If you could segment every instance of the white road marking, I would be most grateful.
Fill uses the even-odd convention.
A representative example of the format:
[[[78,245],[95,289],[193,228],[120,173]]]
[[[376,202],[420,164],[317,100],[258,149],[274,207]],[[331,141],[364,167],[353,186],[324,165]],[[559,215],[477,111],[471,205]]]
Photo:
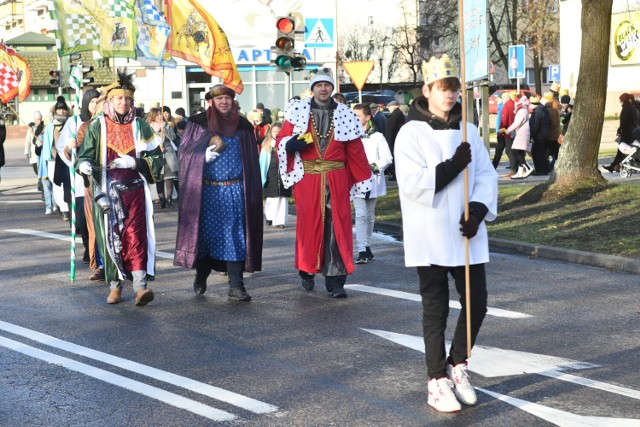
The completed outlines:
[[[46,232],[39,231],[27,229],[8,229],[5,231],[15,233],[40,237],[68,242],[70,243],[72,237],[63,235]],[[169,259],[173,259],[173,254],[168,252],[160,251],[156,251],[156,256],[159,258]],[[82,243],[81,237],[76,237],[76,243]]]
[[[402,299],[419,302],[421,302],[421,295],[400,291],[355,284],[350,285],[345,285],[346,289],[392,297]],[[516,319],[534,317],[528,314],[500,309],[489,307],[487,314],[492,316]],[[448,305],[452,308],[461,309],[461,305],[458,301],[450,300]]]
[[[600,366],[591,363],[545,355],[476,345],[473,349],[468,369],[485,377],[510,376],[533,373],[584,386],[640,400],[640,391],[569,374],[562,372],[561,369],[587,369]],[[360,328],[368,332],[404,346],[424,353],[424,341],[422,337],[377,330]],[[494,362],[500,359],[500,363]]]
[[[131,361],[126,359],[64,341],[51,336],[6,322],[0,320],[0,330],[24,337],[43,344],[98,361],[126,370],[187,389],[194,392],[216,399],[258,414],[267,413],[277,411],[278,407],[220,388],[185,377]]]
[[[44,203],[42,200],[0,200],[0,204],[29,204]]]
[[[44,351],[4,337],[0,337],[0,345],[28,356],[42,360],[97,379],[116,386],[124,388],[171,405],[197,414],[215,421],[227,421],[236,419],[236,415],[214,408],[210,407],[198,402],[158,388],[80,362]]]
[[[476,387],[476,389],[493,397],[556,425],[563,427],[599,427],[603,426],[612,427],[638,427],[640,424],[640,420],[634,419],[614,418],[606,417],[584,416],[543,406],[538,404],[500,394],[481,388]]]

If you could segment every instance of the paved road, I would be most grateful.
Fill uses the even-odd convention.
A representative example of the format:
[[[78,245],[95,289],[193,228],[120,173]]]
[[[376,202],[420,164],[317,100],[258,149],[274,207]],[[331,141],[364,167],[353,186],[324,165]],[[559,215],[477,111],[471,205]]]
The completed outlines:
[[[144,309],[133,306],[130,286],[125,289],[125,302],[116,306],[106,305],[107,285],[87,280],[89,273],[80,262],[75,284],[68,280],[68,224],[44,213],[33,183],[11,186],[3,167],[0,212],[0,425],[66,426],[71,425],[232,425],[265,426],[349,425],[358,426],[499,425],[640,426],[640,383],[637,329],[640,321],[638,275],[514,255],[494,254],[488,268],[491,309],[469,364],[474,384],[478,389],[479,405],[455,415],[438,414],[426,406],[426,381],[415,270],[404,268],[402,245],[380,234],[373,245],[376,259],[358,269],[350,279],[347,300],[330,299],[318,280],[316,292],[303,292],[292,264],[295,217],[285,230],[270,228],[265,231],[264,270],[247,278],[247,286],[254,299],[251,303],[228,303],[224,276],[213,276],[207,294],[196,298],[191,289],[193,272],[172,266],[177,210],[157,211],[158,277],[152,284],[158,299]],[[451,295],[451,325],[457,316],[456,297]]]

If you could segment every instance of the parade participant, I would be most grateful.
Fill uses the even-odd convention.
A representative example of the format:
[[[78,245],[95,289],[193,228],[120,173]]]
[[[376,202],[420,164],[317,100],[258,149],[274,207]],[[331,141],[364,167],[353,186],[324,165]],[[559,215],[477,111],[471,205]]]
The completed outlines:
[[[62,188],[53,183],[55,173],[57,153],[55,147],[55,141],[58,139],[60,132],[66,121],[68,116],[68,107],[63,96],[59,96],[54,106],[53,117],[46,125],[41,139],[36,140],[36,155],[39,156],[38,174],[42,184],[45,203],[45,214],[49,215],[58,210],[64,213],[68,214],[68,208],[64,200],[64,196]],[[63,218],[68,220],[68,215],[66,218],[63,213]]]
[[[147,276],[155,276],[155,235],[153,219],[153,210],[148,183],[155,183],[162,165],[162,154],[159,146],[161,142],[149,125],[142,119],[137,117],[133,103],[135,88],[132,82],[132,74],[127,73],[126,67],[117,70],[117,81],[102,89],[106,96],[103,114],[95,118],[88,127],[81,146],[76,165],[80,173],[92,177],[95,184],[94,191],[94,222],[99,249],[105,266],[105,281],[111,285],[107,303],[114,304],[121,302],[122,279],[131,278],[135,294],[135,305],[142,307],[154,299],[154,294],[147,286]]]
[[[309,291],[313,290],[315,273],[322,273],[325,277],[325,287],[335,299],[347,297],[344,287],[347,275],[354,271],[353,254],[352,221],[350,202],[350,190],[360,194],[372,189],[371,170],[360,138],[363,132],[355,114],[346,105],[336,103],[331,97],[334,87],[334,81],[328,70],[320,70],[310,82],[311,97],[291,102],[286,109],[284,126],[278,136],[278,154],[280,174],[286,187],[294,186],[297,219],[296,230],[295,266],[301,276],[303,289]]]
[[[462,107],[457,101],[460,95],[461,83],[448,55],[423,62],[424,83],[421,97],[416,98],[412,104],[406,123],[401,129],[396,140],[395,153],[396,168],[403,221],[405,263],[406,267],[417,267],[423,310],[423,327],[428,381],[428,404],[441,412],[452,412],[461,410],[460,402],[471,405],[477,403],[476,395],[467,377],[466,306],[471,304],[471,345],[475,340],[487,311],[487,297],[485,265],[489,260],[487,229],[484,222],[495,219],[497,212],[497,175],[475,125],[467,124],[469,141],[462,141],[461,122]],[[448,273],[452,275],[462,305],[448,358],[445,351],[445,333],[449,307]],[[470,301],[466,301],[465,288],[465,238],[469,239],[470,285]],[[468,170],[469,216],[465,221],[464,168]]]
[[[180,179],[182,191],[179,206],[178,227],[174,265],[196,269],[196,275],[193,286],[196,294],[203,294],[207,288],[206,281],[212,270],[227,272],[229,287],[228,296],[230,300],[247,301],[251,299],[244,286],[243,271],[252,272],[261,271],[263,233],[261,183],[257,144],[252,124],[245,118],[239,115],[233,90],[219,83],[211,89],[213,106],[207,110],[206,115],[196,115],[191,117],[185,131],[180,150]]]
[[[278,165],[276,143],[277,136],[283,126],[279,121],[270,126],[270,129],[267,134],[262,143],[259,156],[262,182],[263,186],[263,197],[265,198],[264,211],[265,219],[267,225],[279,228],[285,228],[288,215],[288,199],[292,194],[291,188],[285,188],[278,170]]]
[[[358,253],[357,264],[365,264],[374,258],[371,248],[371,239],[374,227],[376,202],[378,197],[386,195],[386,184],[383,172],[393,163],[393,157],[384,135],[380,132],[375,131],[371,124],[371,110],[369,104],[356,104],[353,109],[365,133],[362,140],[365,151],[373,176],[374,184],[371,191],[353,196],[355,212],[356,245]]]
[[[80,115],[68,119],[60,134],[60,137],[56,143],[57,152],[64,154],[59,157],[64,164],[69,168],[73,165],[71,163],[72,159],[71,152],[79,146],[82,141],[77,138],[78,130],[84,123],[90,120],[95,112],[99,95],[98,91],[93,88],[84,92],[82,100]],[[89,232],[84,208],[85,192],[84,180],[76,171],[73,182],[69,184],[74,186],[74,192],[76,200],[75,221],[76,233],[80,235],[84,246],[83,263],[90,264],[90,247]]]

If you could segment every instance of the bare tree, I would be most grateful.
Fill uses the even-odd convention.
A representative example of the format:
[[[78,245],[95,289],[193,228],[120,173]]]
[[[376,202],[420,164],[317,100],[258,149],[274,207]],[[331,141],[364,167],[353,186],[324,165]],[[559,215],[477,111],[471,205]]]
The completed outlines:
[[[576,88],[576,102],[570,125],[552,178],[554,182],[551,189],[562,196],[573,192],[581,188],[606,185],[606,181],[598,170],[597,161],[602,130],[607,88],[610,29],[613,0],[591,0],[582,2],[581,21],[581,51],[579,73]]]
[[[338,49],[338,55],[342,62],[347,61],[360,61],[379,60],[381,57],[386,62],[387,69],[395,70],[395,67],[389,39],[388,29],[368,26],[356,26],[349,29],[341,38]],[[339,66],[339,77],[346,78],[346,72]],[[382,70],[378,70],[378,80],[383,78]]]
[[[522,35],[525,43],[532,55],[534,68],[536,93],[542,93],[542,88],[541,73],[545,58],[550,57],[556,59],[559,46],[559,18],[557,6],[557,0],[529,0],[522,5],[522,16],[520,22],[522,29]]]

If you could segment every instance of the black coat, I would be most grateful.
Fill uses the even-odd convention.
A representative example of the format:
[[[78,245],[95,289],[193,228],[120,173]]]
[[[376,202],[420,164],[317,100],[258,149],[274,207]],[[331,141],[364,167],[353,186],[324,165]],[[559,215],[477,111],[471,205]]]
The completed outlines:
[[[550,126],[550,121],[549,112],[546,106],[539,104],[533,111],[530,121],[530,134],[532,139],[537,142],[544,142],[548,141]]]
[[[5,143],[6,135],[6,127],[3,123],[1,126],[0,124],[0,167],[4,166],[5,162],[4,141]]]
[[[396,137],[400,129],[405,122],[405,116],[401,110],[398,108],[392,112],[387,120],[386,126],[384,130],[384,135],[387,142],[392,153]]]
[[[271,158],[263,191],[263,195],[265,198],[278,197],[292,197],[292,188],[285,188],[279,173],[278,168],[277,150],[272,148],[271,154]]]
[[[634,141],[633,131],[638,124],[640,114],[633,104],[630,102],[625,102],[622,107],[620,115],[620,126],[618,130],[618,134],[622,137],[620,141],[630,144]]]

